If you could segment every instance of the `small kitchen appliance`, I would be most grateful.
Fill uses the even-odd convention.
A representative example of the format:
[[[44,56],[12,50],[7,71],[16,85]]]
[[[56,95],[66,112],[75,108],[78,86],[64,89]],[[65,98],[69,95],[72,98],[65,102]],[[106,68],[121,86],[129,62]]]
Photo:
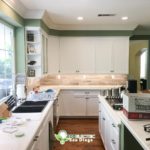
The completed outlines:
[[[133,80],[129,79],[131,80],[128,80],[128,89],[129,93],[137,93],[137,80],[131,79]]]
[[[125,93],[127,94],[123,94],[123,112],[128,119],[150,119],[150,94],[140,93]]]

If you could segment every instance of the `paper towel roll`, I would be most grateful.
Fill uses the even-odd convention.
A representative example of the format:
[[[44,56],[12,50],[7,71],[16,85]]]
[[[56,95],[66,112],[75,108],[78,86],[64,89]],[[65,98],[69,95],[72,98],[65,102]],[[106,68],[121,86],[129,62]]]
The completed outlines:
[[[25,84],[17,84],[17,95],[18,99],[25,99],[26,98],[25,89]]]

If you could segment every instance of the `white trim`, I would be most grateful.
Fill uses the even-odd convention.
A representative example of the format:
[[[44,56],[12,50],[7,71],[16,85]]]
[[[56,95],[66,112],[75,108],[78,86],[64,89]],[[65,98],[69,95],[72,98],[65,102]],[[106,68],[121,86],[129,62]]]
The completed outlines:
[[[16,0],[3,0],[7,5],[8,3],[8,7],[9,6],[12,8],[19,14],[23,17],[24,17],[24,14],[27,10],[25,7],[20,1]]]
[[[24,14],[24,18],[29,19],[42,19],[43,15],[45,11],[43,10],[27,10]]]
[[[16,0],[2,0],[6,3],[25,19],[42,19],[47,26],[52,29],[61,30],[94,30],[92,29],[97,30],[134,30],[137,26],[138,24],[130,24],[111,25],[96,25],[90,24],[86,25],[86,24],[81,25],[71,24],[55,24],[50,17],[46,10],[30,10],[25,7],[20,1]]]

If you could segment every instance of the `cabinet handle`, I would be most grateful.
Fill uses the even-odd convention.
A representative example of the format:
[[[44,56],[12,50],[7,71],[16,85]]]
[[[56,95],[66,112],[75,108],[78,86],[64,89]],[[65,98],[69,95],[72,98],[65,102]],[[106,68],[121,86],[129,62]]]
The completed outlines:
[[[60,70],[58,70],[58,73],[60,73]]]
[[[105,118],[101,118],[104,120],[105,120]]]
[[[36,138],[32,141],[37,141],[37,138]]]
[[[116,144],[115,140],[113,139],[112,138],[112,143],[115,144]]]
[[[116,127],[114,123],[111,124],[113,125],[111,126]]]
[[[36,140],[39,136],[35,136]]]
[[[110,70],[110,72],[114,72],[114,70]]]

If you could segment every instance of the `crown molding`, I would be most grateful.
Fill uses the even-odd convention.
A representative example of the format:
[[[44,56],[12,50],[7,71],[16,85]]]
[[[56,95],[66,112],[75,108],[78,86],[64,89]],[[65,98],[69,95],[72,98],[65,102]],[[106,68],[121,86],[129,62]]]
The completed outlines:
[[[43,15],[45,11],[43,10],[27,10],[24,14],[24,18],[27,19],[42,19]]]
[[[10,7],[16,11],[21,17],[24,17],[24,15],[27,10],[25,7],[20,1],[16,0],[1,0],[3,1]]]
[[[45,24],[51,29],[54,29],[59,30],[59,26],[54,23],[53,22],[51,18],[49,16],[47,12],[48,11],[44,11],[44,13],[42,19]]]
[[[138,26],[136,25],[122,25],[124,24],[116,25],[100,25],[88,24],[90,25],[82,24],[64,24],[55,24],[52,20],[47,12],[48,11],[42,10],[30,10],[25,7],[20,1],[16,0],[1,0],[3,1],[7,4],[13,9],[21,16],[25,19],[41,19],[50,29],[61,30],[133,30]]]

